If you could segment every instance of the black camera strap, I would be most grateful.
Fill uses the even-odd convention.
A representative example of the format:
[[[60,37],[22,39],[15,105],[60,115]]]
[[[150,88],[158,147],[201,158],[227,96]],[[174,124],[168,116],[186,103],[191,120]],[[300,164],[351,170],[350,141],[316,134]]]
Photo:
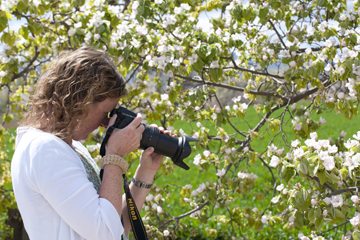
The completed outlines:
[[[124,184],[124,188],[126,199],[127,206],[128,210],[128,213],[131,225],[135,239],[140,240],[146,240],[148,239],[146,231],[139,212],[137,208],[134,200],[130,191],[129,185],[126,178],[125,174],[123,174]]]
[[[136,240],[148,240],[147,234],[139,212],[136,205],[134,200],[130,191],[129,185],[125,174],[123,174],[123,184],[126,200],[128,211],[129,218],[134,236]],[[103,156],[105,155],[105,146],[112,132],[115,128],[113,126],[107,129],[106,135],[102,142],[100,150],[100,155]],[[100,178],[102,181],[103,175],[103,169],[101,169],[100,174]]]

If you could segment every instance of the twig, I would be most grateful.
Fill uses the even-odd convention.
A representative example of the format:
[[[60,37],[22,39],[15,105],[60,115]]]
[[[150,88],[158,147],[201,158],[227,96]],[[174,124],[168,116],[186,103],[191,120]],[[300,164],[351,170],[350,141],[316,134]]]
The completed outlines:
[[[267,21],[271,24],[271,25],[275,32],[282,44],[285,49],[289,49],[288,48],[282,38],[275,26],[273,22],[270,20]]]
[[[235,69],[237,69],[241,71],[252,73],[256,75],[259,75],[272,77],[277,79],[281,79],[284,80],[285,78],[281,76],[277,75],[270,74],[270,73],[255,71],[256,70],[251,70],[246,68],[240,67],[236,64],[235,60],[231,57],[227,58],[231,60],[233,64]]]
[[[178,222],[181,219],[191,215],[192,214],[200,210],[209,204],[209,201],[207,201],[205,202],[194,209],[190,211],[175,217],[174,217],[171,219],[161,224],[159,228],[161,229],[162,228],[165,226],[166,226],[170,223],[174,221]]]
[[[289,99],[276,93],[271,92],[257,91],[250,90],[250,91],[244,90],[246,89],[241,87],[235,86],[231,86],[226,84],[211,82],[203,80],[200,80],[189,77],[183,76],[176,74],[175,73],[175,77],[177,77],[181,79],[189,81],[203,84],[211,86],[219,87],[221,88],[233,90],[243,92],[247,92],[254,95],[265,96],[270,97],[274,97],[279,98],[286,101]]]
[[[28,66],[25,66],[23,70],[18,73],[13,75],[11,81],[13,81],[18,78],[22,76],[26,73],[29,72],[32,65],[36,60],[38,57],[40,53],[41,52],[39,52],[37,47],[35,47],[35,54],[32,59],[31,59],[27,65]]]
[[[351,191],[359,192],[360,188],[360,186],[353,186],[355,187],[351,187],[343,189],[335,190],[329,194],[329,196],[333,196],[341,194],[347,192],[353,192]]]

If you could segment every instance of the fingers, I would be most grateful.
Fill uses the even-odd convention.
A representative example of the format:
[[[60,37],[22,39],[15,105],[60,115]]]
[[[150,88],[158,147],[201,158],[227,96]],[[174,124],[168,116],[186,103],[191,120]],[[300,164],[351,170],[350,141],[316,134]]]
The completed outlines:
[[[108,125],[107,126],[109,127],[113,125],[115,123],[117,116],[115,113],[108,121]]]
[[[137,129],[140,125],[142,121],[141,113],[140,115],[139,112],[132,122],[129,122],[131,123],[127,126],[134,129]]]

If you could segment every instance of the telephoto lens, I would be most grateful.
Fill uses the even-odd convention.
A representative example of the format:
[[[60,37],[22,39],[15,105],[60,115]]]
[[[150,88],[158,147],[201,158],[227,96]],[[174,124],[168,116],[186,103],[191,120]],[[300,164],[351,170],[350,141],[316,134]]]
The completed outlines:
[[[157,128],[155,127],[148,126],[144,124],[145,127],[140,144],[140,149],[145,149],[149,147],[153,147],[155,152],[165,156],[170,157],[173,162],[180,167],[187,170],[189,169],[189,166],[184,163],[183,159],[187,157],[191,154],[191,148],[189,142],[191,141],[195,141],[197,140],[192,138],[183,136],[179,137],[173,137],[163,133]],[[117,119],[112,127],[118,128],[120,129],[125,127],[136,117],[136,113],[133,112],[123,107],[118,108],[113,110],[110,115],[117,114]],[[106,142],[110,135],[113,128],[109,128],[104,139],[102,144],[100,153],[104,151]]]

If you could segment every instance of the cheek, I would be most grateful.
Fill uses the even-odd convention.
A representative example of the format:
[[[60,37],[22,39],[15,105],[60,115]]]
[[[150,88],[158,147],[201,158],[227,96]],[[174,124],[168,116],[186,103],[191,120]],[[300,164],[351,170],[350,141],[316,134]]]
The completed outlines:
[[[103,114],[99,114],[97,117],[96,121],[93,121],[93,126],[92,124],[93,130],[94,130],[99,127],[102,126],[104,126],[104,123],[106,128],[108,121],[109,121],[107,117],[106,118]]]
[[[100,126],[105,127],[107,127],[109,123],[109,120],[111,120],[107,117],[105,117],[101,120],[100,125]]]

